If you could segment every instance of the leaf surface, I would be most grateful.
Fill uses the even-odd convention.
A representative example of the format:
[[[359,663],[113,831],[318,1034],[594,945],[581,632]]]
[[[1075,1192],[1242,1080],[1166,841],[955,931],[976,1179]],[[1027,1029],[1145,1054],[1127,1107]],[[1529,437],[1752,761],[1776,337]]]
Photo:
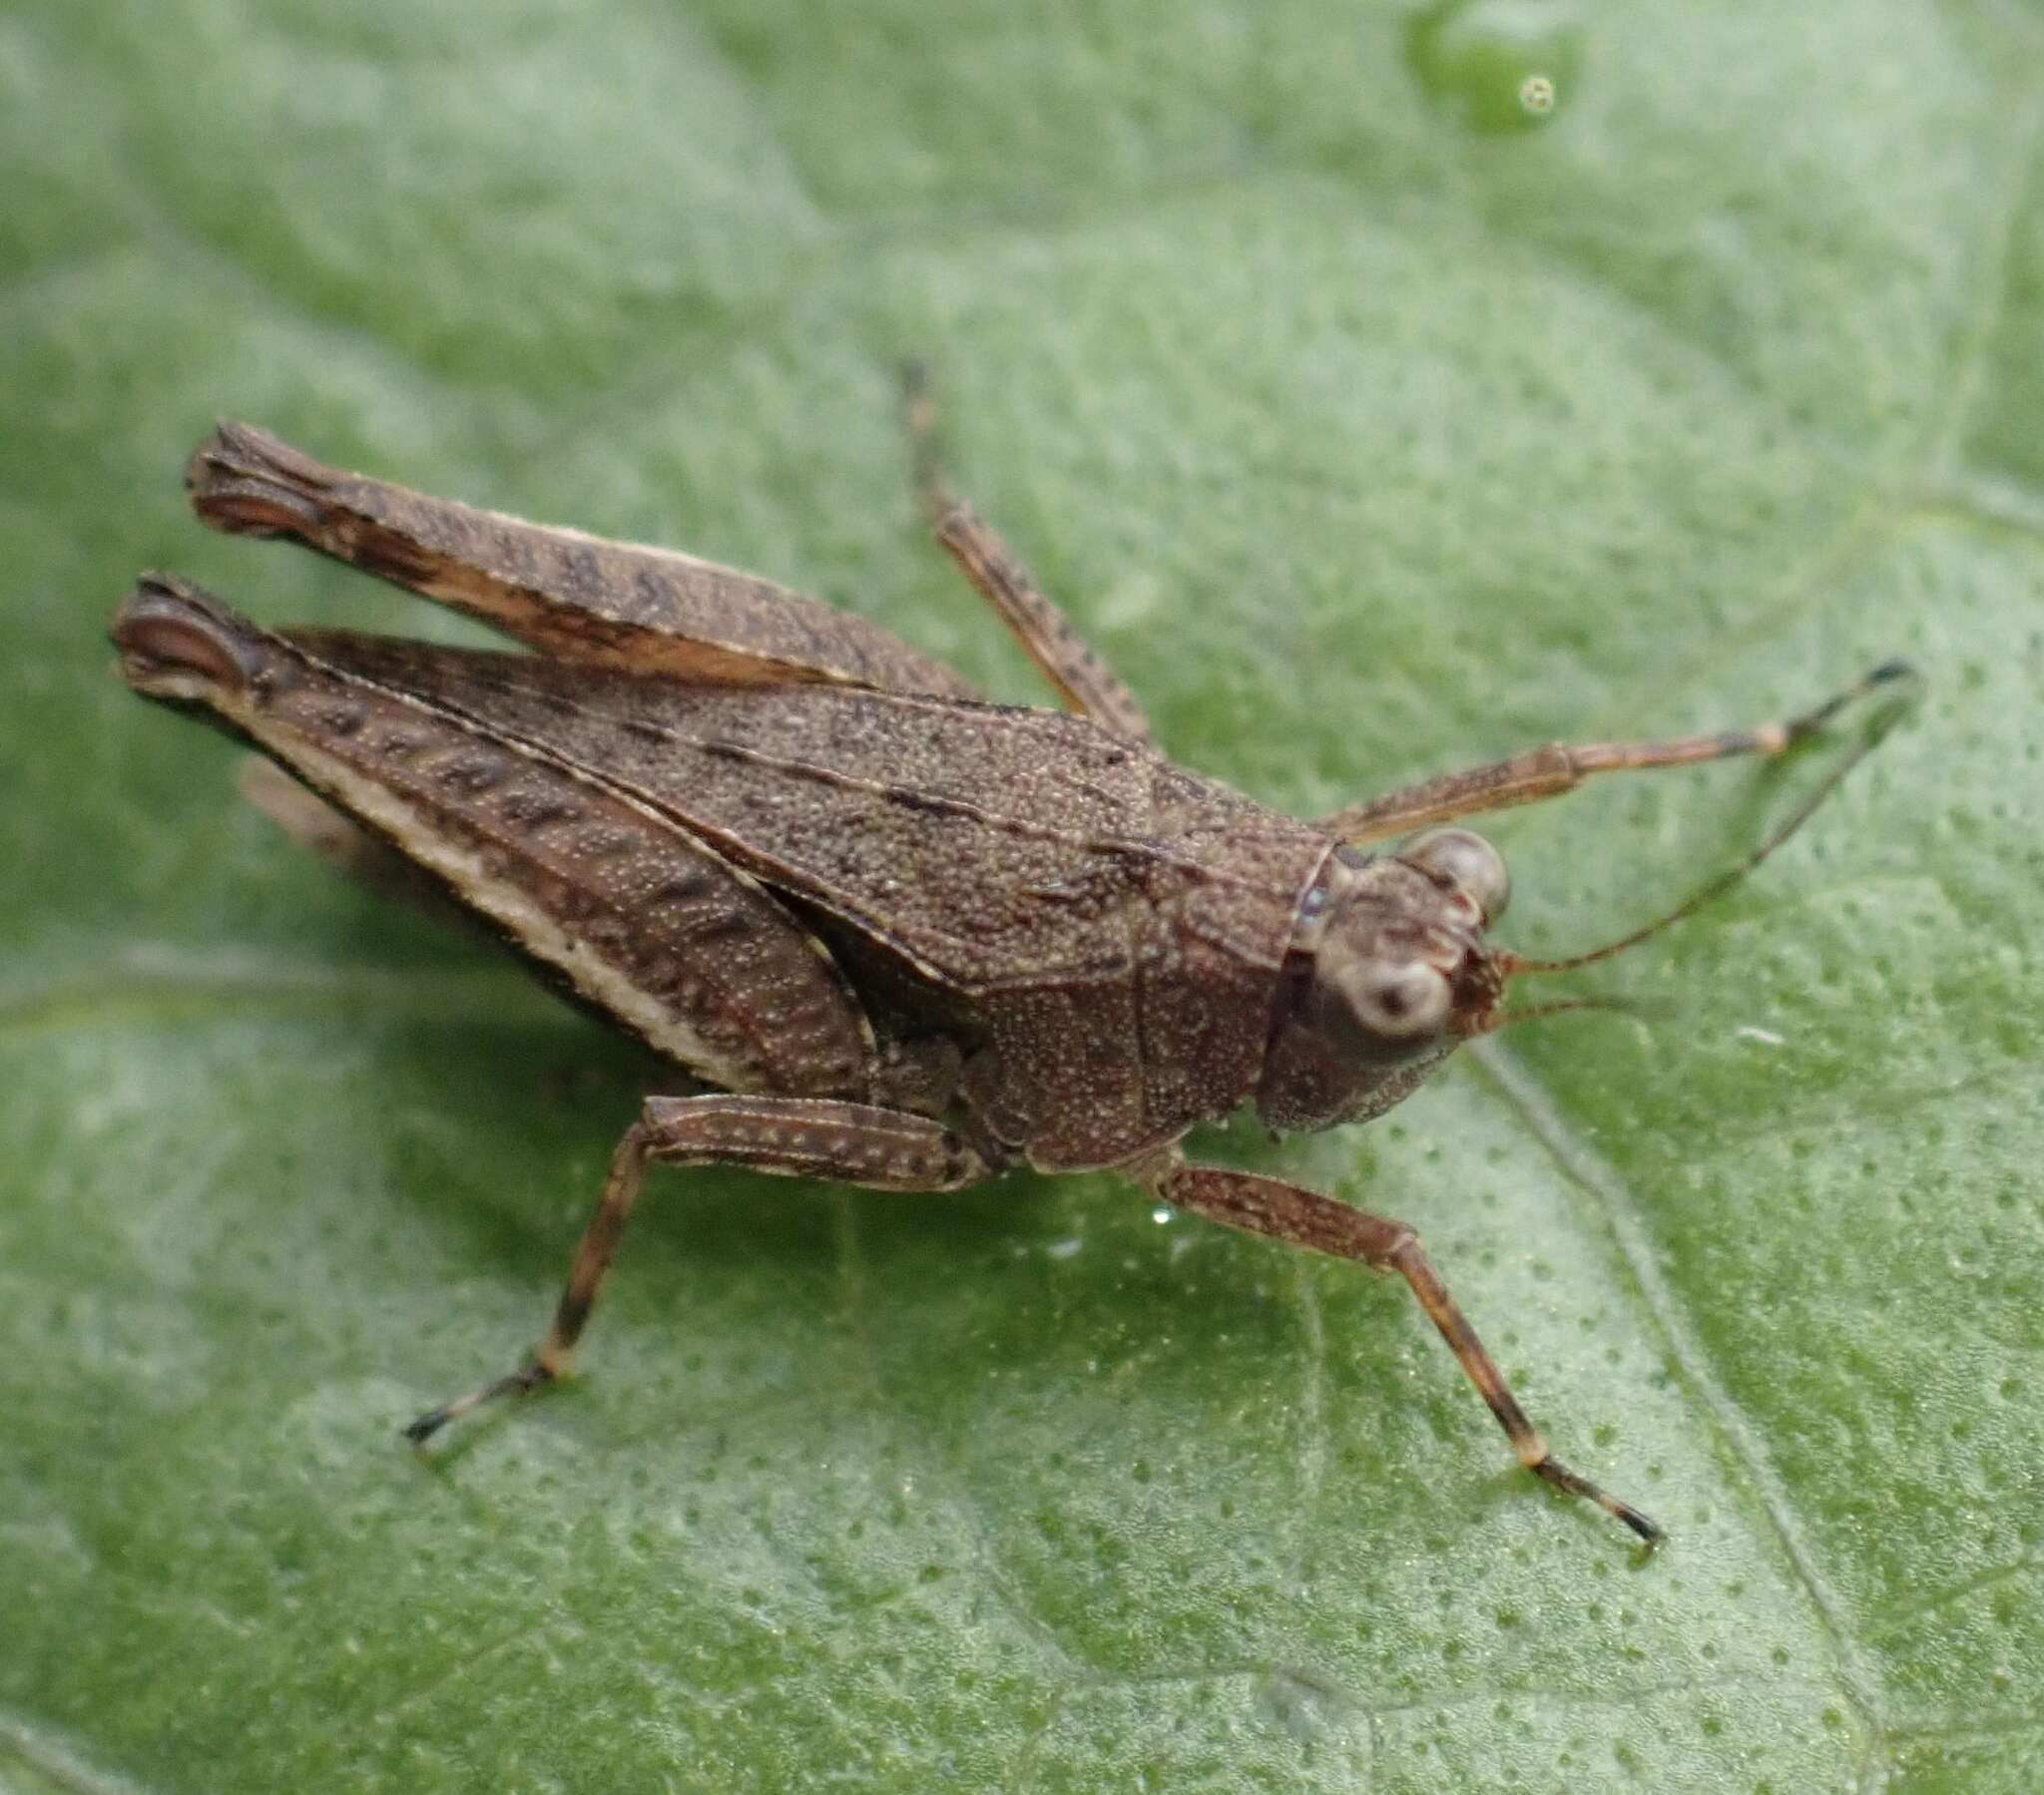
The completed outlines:
[[[1600,16],[1517,0],[1427,10],[1141,0],[1108,9],[697,0],[685,6],[31,0],[1,18],[1,542],[9,575],[0,930],[0,1787],[182,1790],[526,1788],[2034,1789],[2044,1777],[2038,1440],[2044,1421],[2038,891],[2044,867],[2044,20],[2018,4],[1751,1]],[[458,637],[430,608],[301,556],[208,535],[182,513],[177,470],[215,414],[256,418],[328,458],[507,510],[695,550],[853,605],[1014,699],[1037,695],[1026,667],[914,525],[889,369],[912,350],[941,367],[954,474],[1134,684],[1180,757],[1299,812],[1525,745],[1751,722],[1806,703],[1896,652],[1929,673],[1928,702],[1756,882],[1642,952],[1576,980],[1650,1009],[1510,1031],[1368,1130],[1218,1148],[1411,1220],[1557,1447],[1671,1527],[1659,1558],[1522,1476],[1401,1286],[1168,1216],[1101,1176],[922,1200],[708,1173],[658,1175],[590,1337],[586,1378],[421,1466],[394,1426],[513,1355],[541,1324],[612,1143],[660,1073],[478,951],[332,882],[234,798],[232,754],[110,680],[103,620],[143,565],[200,578],[260,616]],[[1745,847],[1815,766],[1619,779],[1497,826],[1518,881],[1509,939],[1555,953],[1620,934]],[[1521,117],[1518,83],[1547,72],[1558,105]]]

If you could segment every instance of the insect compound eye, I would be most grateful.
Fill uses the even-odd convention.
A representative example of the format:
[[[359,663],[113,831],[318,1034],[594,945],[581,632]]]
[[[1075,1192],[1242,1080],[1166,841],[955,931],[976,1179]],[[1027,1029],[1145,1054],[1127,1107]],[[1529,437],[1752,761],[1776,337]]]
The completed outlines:
[[[1445,1027],[1452,1007],[1449,979],[1431,964],[1415,961],[1402,964],[1376,964],[1356,968],[1339,982],[1358,1022],[1373,1034],[1388,1039],[1404,1039],[1437,1034]]]
[[[1486,839],[1468,830],[1450,827],[1433,829],[1416,837],[1399,851],[1398,858],[1433,877],[1445,879],[1465,893],[1477,906],[1487,925],[1496,923],[1506,910],[1510,895],[1510,879],[1502,857]]]

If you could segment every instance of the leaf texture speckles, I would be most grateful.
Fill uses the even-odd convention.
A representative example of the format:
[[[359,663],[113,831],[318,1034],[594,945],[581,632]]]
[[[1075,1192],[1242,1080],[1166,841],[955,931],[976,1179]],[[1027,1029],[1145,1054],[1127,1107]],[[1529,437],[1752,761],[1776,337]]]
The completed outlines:
[[[0,1786],[46,1788],[956,1787],[2031,1789],[2044,1775],[2036,1441],[2044,1415],[2035,898],[2044,869],[2044,29],[2015,5],[1736,4],[1551,20],[1569,59],[1538,128],[1486,133],[1456,70],[1508,76],[1509,8],[1450,8],[1455,57],[1415,73],[1393,9],[1141,0],[1107,10],[700,0],[676,8],[33,0],[0,20],[0,371],[18,423],[0,442],[9,792],[0,810]],[[663,1174],[622,1260],[577,1383],[421,1469],[391,1430],[541,1320],[614,1136],[660,1074],[470,947],[328,881],[237,802],[223,746],[144,710],[105,676],[104,616],[141,565],[175,566],[263,617],[444,635],[459,626],[332,567],[205,533],[182,514],[180,463],[217,414],[258,418],[332,459],[524,514],[684,547],[855,606],[1009,698],[1037,687],[915,526],[890,370],[911,349],[941,365],[957,479],[1127,673],[1177,756],[1300,811],[1536,741],[1754,721],[1900,652],[1932,675],[1929,702],[1755,886],[1581,986],[1641,999],[1648,1019],[1564,1018],[1510,1033],[1371,1129],[1236,1153],[1411,1219],[1559,1448],[1660,1515],[1675,1539],[1652,1564],[1518,1474],[1402,1288],[1176,1219],[1101,1178],[911,1199],[721,1175]],[[1798,767],[1622,780],[1505,822],[1519,946],[1565,952],[1652,913],[1790,801]]]

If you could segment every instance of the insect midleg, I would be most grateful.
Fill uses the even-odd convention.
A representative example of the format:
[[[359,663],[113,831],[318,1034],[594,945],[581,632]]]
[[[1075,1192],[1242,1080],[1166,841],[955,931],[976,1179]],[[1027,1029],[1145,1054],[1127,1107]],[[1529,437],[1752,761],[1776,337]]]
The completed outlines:
[[[956,1133],[928,1118],[870,1106],[827,1100],[714,1094],[687,1098],[652,1097],[616,1148],[599,1200],[579,1243],[562,1296],[544,1339],[518,1368],[420,1416],[402,1431],[414,1444],[422,1444],[450,1422],[491,1400],[522,1393],[564,1376],[629,1219],[649,1163],[722,1164],[903,1192],[944,1192],[962,1188],[990,1176],[995,1168]]]
[[[971,506],[949,493],[936,447],[935,410],[926,366],[912,361],[902,369],[912,460],[918,493],[939,543],[991,605],[1070,709],[1133,739],[1149,740],[1149,720],[1131,689],[1080,636],[1063,610],[1044,593],[1025,566]]]
[[[1155,1161],[1141,1173],[1156,1193],[1172,1203],[1228,1225],[1398,1273],[1404,1278],[1507,1435],[1522,1465],[1558,1488],[1596,1503],[1651,1544],[1664,1537],[1655,1521],[1556,1460],[1425,1255],[1413,1230],[1405,1223],[1371,1214],[1299,1186],[1250,1173],[1188,1164],[1174,1157]]]
[[[1594,773],[1679,766],[1735,756],[1776,754],[1813,733],[1849,703],[1880,686],[1914,677],[1913,670],[1900,661],[1888,661],[1807,712],[1752,727],[1653,740],[1576,745],[1548,744],[1495,762],[1439,776],[1346,807],[1316,820],[1316,826],[1352,845],[1403,834],[1418,827],[1546,799],[1572,790]]]

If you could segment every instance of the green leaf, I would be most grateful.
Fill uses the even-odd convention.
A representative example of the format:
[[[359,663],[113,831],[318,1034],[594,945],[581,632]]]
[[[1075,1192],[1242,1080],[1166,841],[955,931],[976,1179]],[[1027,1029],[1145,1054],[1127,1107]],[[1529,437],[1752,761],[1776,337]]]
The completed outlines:
[[[9,575],[0,948],[0,1787],[883,1789],[2035,1788],[2044,1780],[2038,1450],[2044,1395],[2037,892],[2044,869],[2044,21],[2014,0],[1739,0],[1679,10],[1136,0],[1111,8],[703,0],[681,7],[285,0],[28,0],[1,17],[1,542]],[[542,1323],[614,1137],[662,1074],[480,953],[329,880],[235,798],[233,754],[108,678],[104,619],[139,567],[171,566],[271,618],[453,635],[430,608],[304,557],[206,534],[181,509],[180,460],[216,413],[257,419],[331,459],[525,514],[691,547],[853,605],[1017,699],[1039,688],[913,521],[889,369],[908,350],[941,366],[956,476],[1131,678],[1183,759],[1301,812],[1526,744],[1753,722],[1812,700],[1890,653],[1922,663],[1929,701],[1752,884],[1641,952],[1553,987],[1630,995],[1651,1014],[1535,1023],[1467,1055],[1381,1123],[1237,1154],[1413,1221],[1556,1447],[1670,1526],[1659,1557],[1524,1476],[1401,1286],[1178,1218],[1102,1175],[922,1200],[712,1174],[660,1173],[605,1296],[579,1382],[418,1463],[395,1425],[513,1356]],[[1620,778],[1498,824],[1519,883],[1510,940],[1557,952],[1622,933],[1751,843],[1819,765]],[[1550,113],[1511,112],[1530,74],[1554,79]]]

